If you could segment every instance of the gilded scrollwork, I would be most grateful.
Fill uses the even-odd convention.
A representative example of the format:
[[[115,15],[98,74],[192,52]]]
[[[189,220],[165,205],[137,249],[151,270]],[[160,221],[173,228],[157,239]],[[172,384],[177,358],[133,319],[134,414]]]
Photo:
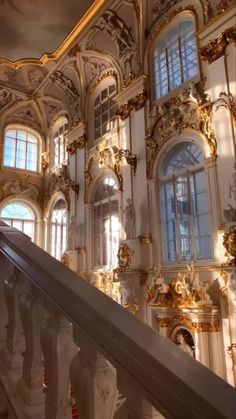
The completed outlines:
[[[217,105],[216,108],[216,112],[220,107],[224,107],[229,110],[230,113],[233,119],[235,126],[236,124],[236,97],[233,96],[232,93],[220,92],[219,98],[216,100],[215,104]]]
[[[209,286],[209,282],[201,283],[198,276],[195,272],[193,261],[187,265],[187,272],[182,273],[178,273],[176,278],[173,278],[169,284],[166,284],[159,271],[159,275],[154,273],[152,286],[147,288],[147,303],[150,304],[165,307],[169,307],[181,309],[186,308],[195,308],[212,307],[213,303],[208,292]]]
[[[191,83],[189,89],[186,89],[181,92],[175,97],[173,97],[163,104],[154,108],[152,115],[154,122],[147,132],[145,139],[146,148],[148,153],[147,168],[147,176],[150,180],[152,176],[152,172],[156,155],[157,152],[166,141],[174,135],[179,134],[186,128],[190,128],[201,133],[205,138],[208,143],[210,149],[210,153],[213,158],[217,158],[217,144],[213,127],[213,120],[212,103],[208,94],[205,93],[203,87],[203,82],[196,83]]]
[[[61,263],[65,266],[69,268],[70,266],[70,264],[72,261],[71,257],[65,252],[62,256],[61,259]]]
[[[201,48],[200,53],[201,51],[201,58],[206,61],[210,64],[224,55],[226,51],[226,47],[231,43],[236,43],[236,26],[233,26],[220,33],[216,39],[212,40],[209,41],[205,46]]]
[[[80,150],[84,148],[87,141],[86,135],[84,134],[77,138],[79,139],[74,140],[69,144],[68,144],[66,148],[67,152],[71,155],[74,155],[78,149]]]
[[[119,247],[117,256],[118,260],[118,268],[115,269],[115,272],[124,272],[128,270],[130,268],[132,256],[133,256],[134,252],[126,243],[121,243]]]
[[[229,230],[226,232],[225,233],[223,239],[223,244],[226,249],[229,256],[227,261],[225,264],[225,266],[232,266],[236,267],[236,225],[232,225],[234,226],[230,226]]]
[[[142,108],[145,104],[147,97],[146,93],[147,92],[143,91],[137,95],[133,98],[129,99],[125,104],[121,105],[118,106],[116,112],[117,116],[118,116],[123,120],[124,120],[129,117],[130,113],[133,109],[137,111],[138,110]]]

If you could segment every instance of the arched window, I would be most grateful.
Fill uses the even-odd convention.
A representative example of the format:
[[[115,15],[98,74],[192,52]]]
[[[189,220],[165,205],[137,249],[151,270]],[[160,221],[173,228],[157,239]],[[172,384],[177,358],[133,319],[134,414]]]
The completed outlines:
[[[113,99],[116,94],[116,84],[112,83],[103,89],[97,96],[94,103],[94,137],[95,141],[97,140],[110,131],[115,128],[116,124],[116,114],[115,103]]]
[[[181,22],[166,33],[167,34],[156,43],[154,51],[154,71],[155,93],[156,100],[167,94],[171,91],[180,86],[185,82],[191,79],[198,74],[198,66],[196,42],[194,33],[195,29],[193,21],[189,19]]]
[[[64,117],[54,133],[53,141],[54,149],[54,164],[55,166],[62,163],[67,159],[66,144],[66,135],[68,132],[68,120]]]
[[[36,136],[31,133],[31,131],[26,130],[22,129],[18,129],[10,128],[5,132],[4,149],[4,166],[19,169],[37,172],[39,169],[39,164],[38,160],[39,152],[39,142]]]
[[[67,208],[66,203],[63,199],[59,199],[55,204],[51,212],[50,229],[50,252],[52,256],[59,260],[60,260],[63,253],[66,249],[67,241]]]
[[[117,262],[117,255],[119,243],[119,235],[118,200],[117,193],[118,187],[113,178],[106,177],[99,185],[96,191],[94,199],[94,263],[95,267],[102,267],[111,268],[116,266]]]
[[[199,260],[210,259],[212,256],[209,224],[208,205],[208,198],[206,189],[205,174],[203,163],[204,156],[202,152],[196,144],[185,141],[174,146],[167,154],[161,165],[160,171],[161,191],[161,203],[165,262],[182,262],[188,260]]]
[[[33,212],[27,205],[20,202],[12,202],[4,206],[0,213],[1,218],[5,222],[10,226],[16,228],[22,232],[27,235],[34,241],[35,237],[35,217]]]

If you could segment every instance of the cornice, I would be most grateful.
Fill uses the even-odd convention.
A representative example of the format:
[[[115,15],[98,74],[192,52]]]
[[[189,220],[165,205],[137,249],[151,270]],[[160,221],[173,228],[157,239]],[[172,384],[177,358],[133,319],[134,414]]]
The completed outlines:
[[[72,30],[68,36],[64,39],[60,45],[54,52],[50,53],[46,53],[42,55],[39,59],[31,59],[33,58],[22,59],[15,61],[11,61],[4,58],[0,59],[0,65],[6,65],[12,68],[17,69],[25,65],[37,65],[42,67],[49,61],[56,61],[61,58],[61,57],[67,50],[71,48],[73,43],[79,35],[85,30],[92,20],[100,11],[107,4],[107,0],[95,0],[89,9],[74,28]]]

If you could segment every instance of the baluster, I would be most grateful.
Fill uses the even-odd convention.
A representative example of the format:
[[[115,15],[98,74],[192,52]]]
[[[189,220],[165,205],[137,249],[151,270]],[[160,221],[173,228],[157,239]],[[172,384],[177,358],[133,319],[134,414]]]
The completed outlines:
[[[71,419],[71,409],[69,389],[70,388],[69,371],[71,361],[76,352],[76,348],[72,336],[73,332],[71,323],[55,311],[53,314],[52,311],[50,317],[46,320],[42,330],[41,337],[42,346],[44,357],[45,367],[47,371],[48,380],[48,384],[46,392],[45,407],[45,419]]]
[[[8,313],[8,320],[7,331],[6,344],[2,351],[2,357],[4,361],[7,368],[11,370],[12,377],[18,378],[22,372],[23,357],[22,356],[25,346],[24,338],[20,316],[19,306],[19,302],[22,284],[20,280],[17,276],[17,271],[15,270],[14,272],[7,276],[6,275],[4,285],[5,291],[5,295]]]
[[[71,365],[71,383],[73,392],[75,396],[79,417],[79,419],[112,419],[115,411],[118,397],[118,393],[116,383],[116,372],[113,366],[99,353],[91,345],[84,345],[74,358]]]
[[[12,274],[13,274],[14,267],[2,253],[0,253],[0,268],[1,266],[0,273],[0,305],[1,309],[0,322],[0,344],[2,347],[6,340],[6,326],[8,322],[8,316],[6,302],[4,286],[4,282],[6,278],[7,278]]]
[[[34,419],[42,418],[44,409],[44,399],[45,397],[43,393],[43,369],[42,354],[40,338],[40,333],[42,324],[44,317],[44,310],[40,293],[33,285],[27,284],[21,297],[20,304],[20,311],[23,329],[25,337],[25,348],[23,364],[23,374],[22,379],[18,382],[18,387],[20,394],[27,406],[26,408],[29,417],[34,417]]]
[[[122,374],[118,374],[118,386],[122,393],[126,398],[123,409],[121,409],[122,415],[120,416],[118,411],[114,418],[115,419],[164,419],[164,417],[138,392],[137,388],[134,387],[130,381],[126,379]],[[126,415],[123,415],[123,411],[126,412]]]

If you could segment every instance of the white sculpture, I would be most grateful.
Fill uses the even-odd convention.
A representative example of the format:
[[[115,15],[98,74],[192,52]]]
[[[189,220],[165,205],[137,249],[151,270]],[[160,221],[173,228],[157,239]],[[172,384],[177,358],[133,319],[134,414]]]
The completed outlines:
[[[126,235],[126,240],[130,239],[134,239],[136,236],[136,220],[135,209],[131,199],[127,199],[127,206],[126,206],[124,211],[125,217],[125,223],[124,228]]]

